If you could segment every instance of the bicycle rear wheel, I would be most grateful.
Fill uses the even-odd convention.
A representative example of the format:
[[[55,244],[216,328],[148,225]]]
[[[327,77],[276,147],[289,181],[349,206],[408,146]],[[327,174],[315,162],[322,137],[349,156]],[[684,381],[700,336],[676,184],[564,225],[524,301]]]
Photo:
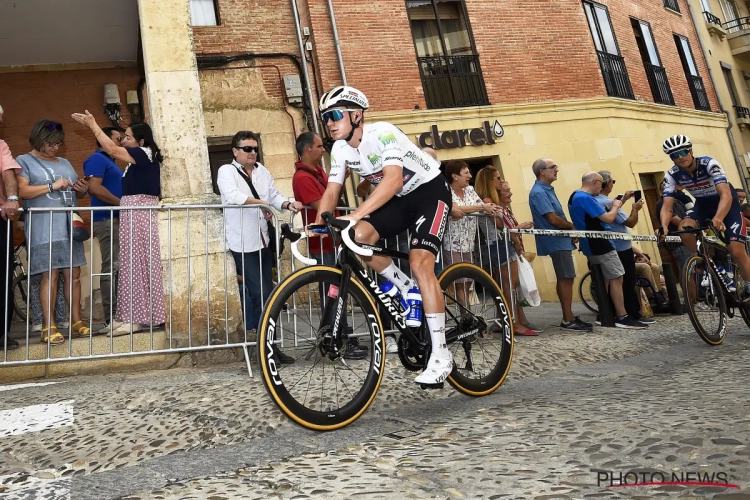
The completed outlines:
[[[710,345],[718,345],[722,343],[727,333],[728,317],[726,303],[722,286],[717,275],[707,264],[703,256],[694,255],[687,262],[683,271],[682,280],[682,287],[685,293],[685,299],[690,319],[696,331],[703,340]]]
[[[257,348],[263,381],[270,396],[283,412],[297,423],[307,428],[323,431],[338,429],[352,423],[367,409],[374,399],[383,377],[385,352],[383,328],[372,298],[358,281],[350,278],[343,315],[347,317],[343,326],[350,337],[357,337],[361,345],[368,347],[364,359],[346,359],[347,338],[336,344],[340,353],[329,356],[332,340],[331,331],[333,325],[321,320],[321,307],[331,294],[331,284],[337,291],[342,279],[342,270],[325,266],[312,266],[301,269],[285,279],[272,291],[263,313],[258,333]],[[279,364],[274,355],[279,346],[273,342],[284,339],[283,353],[294,357],[294,364]]]
[[[446,268],[438,279],[444,293],[446,304],[446,340],[454,359],[454,368],[447,381],[459,391],[470,396],[482,396],[492,393],[502,384],[510,369],[513,355],[513,324],[510,308],[496,282],[481,268],[469,263],[459,263]]]
[[[13,306],[15,313],[19,319],[26,321],[26,315],[28,295],[28,282],[27,275],[22,274],[15,277],[12,284],[13,300]]]
[[[584,275],[579,283],[579,296],[584,306],[594,314],[598,314],[598,305],[596,301],[596,297],[591,272],[589,271]]]

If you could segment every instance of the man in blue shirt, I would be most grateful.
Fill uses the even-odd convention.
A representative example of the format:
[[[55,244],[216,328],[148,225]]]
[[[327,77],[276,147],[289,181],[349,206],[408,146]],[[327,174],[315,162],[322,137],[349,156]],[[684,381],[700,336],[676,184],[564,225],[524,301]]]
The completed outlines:
[[[623,279],[623,290],[625,310],[631,318],[647,324],[654,323],[653,319],[643,317],[641,313],[640,290],[637,286],[637,274],[633,249],[631,240],[611,240],[625,271]],[[639,213],[646,200],[642,198],[633,204],[630,217],[620,208],[615,219],[610,225],[612,231],[620,233],[628,234],[628,228],[634,228],[638,221]],[[610,211],[612,201],[609,197],[616,182],[609,171],[603,170],[598,172],[603,180],[602,191],[594,198],[605,211]],[[634,196],[634,191],[628,191],[622,196],[621,203],[625,203]]]
[[[640,329],[646,328],[647,325],[629,317],[625,309],[623,293],[623,278],[625,271],[611,240],[592,238],[582,238],[580,242],[581,249],[588,259],[590,265],[598,264],[601,268],[609,294],[613,302],[616,314],[615,326],[619,328]],[[570,214],[576,229],[584,231],[612,231],[610,224],[616,220],[622,203],[620,200],[612,200],[610,210],[606,210],[594,199],[602,192],[603,178],[599,173],[591,171],[582,176],[582,187],[572,194],[568,202]]]
[[[556,289],[563,313],[563,320],[560,325],[562,329],[574,331],[589,331],[593,330],[593,325],[583,321],[572,313],[573,284],[576,274],[571,251],[576,248],[571,238],[535,235],[538,256],[551,256],[557,280]],[[557,180],[558,167],[552,159],[537,159],[532,166],[532,170],[536,177],[536,181],[530,192],[529,201],[535,229],[564,230],[571,230],[576,229],[567,219],[562,207],[551,184]]]
[[[96,333],[109,333],[109,326],[116,311],[116,304],[117,280],[119,268],[119,212],[115,210],[100,209],[92,212],[94,236],[98,239],[102,257],[100,285],[106,327]],[[119,206],[122,193],[122,183],[123,171],[108,154],[101,150],[101,146],[97,140],[98,150],[91,155],[84,163],[84,175],[89,178],[89,189],[92,207],[104,207]],[[114,127],[107,127],[102,129],[116,144],[120,143],[122,131]]]

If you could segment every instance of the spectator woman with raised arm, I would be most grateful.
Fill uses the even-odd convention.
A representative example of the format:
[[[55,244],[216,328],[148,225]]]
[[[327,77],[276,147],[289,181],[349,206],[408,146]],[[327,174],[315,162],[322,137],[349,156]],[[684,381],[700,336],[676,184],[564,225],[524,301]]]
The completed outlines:
[[[127,128],[118,146],[98,125],[93,115],[87,112],[72,114],[73,119],[89,127],[104,151],[114,159],[128,163],[123,176],[120,206],[126,209],[120,211],[120,267],[118,284],[116,321],[112,323],[111,336],[124,335],[164,323],[166,319],[158,222],[158,214],[153,210],[127,209],[127,207],[145,207],[158,205],[160,194],[160,165],[163,160],[160,150],[154,139],[151,128],[145,123],[134,124]]]

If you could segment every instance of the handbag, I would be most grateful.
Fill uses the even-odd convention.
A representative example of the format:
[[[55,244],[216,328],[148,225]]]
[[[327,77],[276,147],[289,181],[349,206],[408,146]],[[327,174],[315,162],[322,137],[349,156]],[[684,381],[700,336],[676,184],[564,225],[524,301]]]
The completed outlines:
[[[522,300],[520,300],[521,305],[525,307],[535,307],[541,305],[541,298],[539,293],[531,264],[521,256],[518,257],[518,269],[519,283],[522,294]]]
[[[276,232],[275,225],[268,220],[266,220],[268,233],[269,237],[269,242],[268,247],[273,254],[276,254],[278,246],[278,240],[276,236]],[[255,198],[260,200],[261,198],[255,188],[250,177],[241,169],[237,168],[238,171],[243,178],[246,182]],[[281,246],[281,251],[279,254],[283,253],[283,246]]]

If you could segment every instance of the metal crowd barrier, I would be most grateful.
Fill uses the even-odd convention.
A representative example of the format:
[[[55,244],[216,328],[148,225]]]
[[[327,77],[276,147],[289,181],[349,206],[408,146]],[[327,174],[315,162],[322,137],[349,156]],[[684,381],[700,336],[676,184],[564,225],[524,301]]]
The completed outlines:
[[[34,317],[40,310],[31,303],[36,300],[35,276],[25,274],[29,269],[22,260],[30,263],[40,248],[28,241],[26,259],[20,258],[6,270],[5,295],[25,302],[25,320],[12,322],[6,313],[5,326],[11,337],[21,343],[21,349],[8,351],[6,344],[0,357],[0,367],[30,364],[90,360],[151,354],[170,354],[242,347],[248,372],[252,375],[248,348],[257,345],[251,333],[255,325],[248,324],[243,305],[259,292],[262,299],[269,291],[262,283],[259,290],[238,286],[237,274],[248,275],[244,259],[238,274],[233,256],[227,249],[226,235],[233,232],[245,246],[245,224],[228,226],[227,217],[236,209],[243,217],[258,217],[259,205],[166,205],[142,207],[126,206],[112,207],[32,208],[25,213],[28,234],[35,234],[33,224],[46,224],[43,229],[49,242],[53,240],[53,224],[49,223],[54,214],[66,213],[69,234],[74,233],[71,212],[86,213],[109,212],[109,233],[116,231],[112,212],[148,212],[147,242],[160,237],[159,258],[153,255],[153,248],[149,247],[148,255],[134,255],[131,246],[128,260],[145,259],[150,271],[161,265],[165,312],[164,325],[151,320],[143,332],[128,332],[123,335],[96,334],[105,319],[132,317],[134,298],[142,302],[142,297],[133,297],[134,270],[132,265],[128,276],[120,274],[113,260],[109,268],[94,272],[92,261],[95,251],[94,240],[100,238],[93,225],[89,224],[91,237],[84,244],[88,249],[87,261],[82,267],[88,271],[89,304],[86,317],[81,316],[92,335],[72,338],[73,308],[82,304],[65,303],[63,314],[70,324],[58,330],[67,338],[64,344],[54,345],[48,340],[44,343],[34,327]],[[445,230],[444,247],[436,263],[436,275],[455,262],[472,262],[486,270],[498,283],[515,311],[517,290],[509,290],[502,275],[511,276],[512,260],[501,261],[501,256],[510,254],[510,234],[597,238],[656,242],[657,237],[606,232],[541,230],[535,229],[497,229],[496,217],[483,214],[467,214],[468,230],[451,218]],[[94,278],[109,278],[110,297],[115,297],[117,288],[130,294],[130,311],[116,313],[113,305],[99,317],[94,310]],[[282,249],[278,249],[270,258],[277,269],[275,283],[299,267],[287,250],[288,260],[280,258]],[[299,326],[295,315],[292,339],[282,337],[276,340],[283,345],[291,339],[295,345],[312,339],[316,332]],[[314,291],[301,305],[296,296],[287,307],[306,312],[310,318],[318,314],[320,303],[313,301]],[[385,246],[407,252],[412,236],[407,232],[385,241]],[[59,303],[52,305],[53,289],[48,287],[39,291],[47,294],[47,314],[52,318]],[[319,261],[328,264],[336,262],[333,255],[323,256],[322,239],[317,253],[308,251],[308,257],[318,256]],[[146,227],[132,225],[118,232],[131,240]],[[69,238],[66,249],[69,265],[65,270],[72,274],[75,244]],[[52,243],[48,243],[45,270],[53,267]],[[147,313],[153,317],[156,296],[149,292]],[[278,237],[280,226],[276,211],[268,211]],[[69,297],[73,297],[74,281],[64,281]],[[13,255],[12,231],[8,225],[9,252]],[[153,272],[148,272],[149,291],[154,289]],[[408,262],[398,262],[403,271],[410,275]],[[258,240],[266,219],[258,219]],[[257,272],[262,275],[264,264],[261,256]],[[110,254],[115,252],[114,242],[109,238]],[[340,207],[338,211],[346,213],[354,208]],[[468,283],[469,289],[474,294],[474,283]],[[395,329],[386,327],[387,333],[396,333]],[[669,241],[679,241],[679,237],[669,237]]]
[[[247,325],[242,306],[249,294],[269,292],[261,283],[260,290],[239,289],[235,261],[227,249],[226,234],[239,229],[227,225],[227,215],[237,209],[244,218],[257,216],[260,205],[165,205],[152,206],[30,208],[23,215],[27,226],[23,234],[33,235],[26,243],[26,254],[14,252],[12,227],[7,227],[8,251],[17,258],[6,271],[5,292],[9,300],[6,307],[11,310],[4,319],[5,331],[21,344],[20,349],[8,351],[5,339],[0,356],[0,367],[68,361],[78,361],[155,354],[168,354],[232,348],[243,348],[248,372],[252,375],[248,350],[256,342],[251,336],[254,325]],[[34,260],[35,252],[45,252],[44,272],[53,268],[53,260],[63,257],[68,266],[57,270],[67,296],[73,298],[74,280],[64,281],[63,274],[73,274],[74,254],[80,247],[69,237],[65,243],[67,256],[61,256],[57,245],[52,249],[59,223],[54,216],[63,212],[67,217],[68,235],[74,234],[72,212],[93,214],[101,211],[109,212],[109,233],[115,231],[116,223],[111,213],[118,211],[122,220],[125,213],[147,212],[147,226],[131,224],[123,229],[124,222],[120,222],[120,234],[133,242],[137,232],[147,231],[147,243],[160,236],[159,256],[153,255],[155,249],[149,244],[147,253],[130,247],[129,255],[120,254],[119,267],[129,258],[128,276],[120,273],[113,257],[108,268],[95,272],[91,262],[95,254],[94,240],[103,236],[95,231],[93,222],[88,225],[90,238],[81,244],[87,252],[86,263],[80,267],[88,273],[89,304],[86,312],[79,296],[78,304],[66,303],[64,311],[58,310],[63,302],[52,303],[53,291],[51,287],[41,289],[39,298],[31,294],[39,275],[30,275],[29,263],[34,262],[37,272],[40,264]],[[149,293],[145,314],[151,319],[140,332],[129,331],[123,335],[96,334],[103,326],[104,319],[134,322],[134,303],[145,304],[143,297],[133,297],[133,279],[147,279],[149,292],[154,290],[154,271],[161,269],[164,294],[161,298]],[[47,316],[52,317],[56,313],[67,320],[67,327],[58,326],[58,331],[66,338],[63,344],[51,344],[51,334],[44,343],[34,321],[39,314],[42,293],[47,293]],[[94,313],[94,279],[108,278],[112,304],[102,317]],[[73,336],[73,307],[81,307],[82,321],[92,332],[86,336]],[[118,286],[121,293],[129,293],[130,310],[113,315]],[[163,324],[154,317],[156,300],[163,300],[165,313]],[[136,259],[147,267],[148,276],[134,276]],[[240,251],[245,251],[246,238],[244,224],[239,224]],[[271,266],[282,272],[278,249],[271,257]],[[279,235],[278,215],[269,209],[270,220]],[[33,239],[46,234],[47,247],[35,245]],[[12,309],[20,310],[25,319],[12,320]],[[265,219],[259,219],[257,239],[261,238],[261,227],[266,224]],[[115,252],[114,240],[109,238],[110,254]],[[263,257],[261,253],[258,272],[263,273]],[[43,230],[34,230],[34,224],[44,224]],[[239,273],[245,274],[244,261]],[[13,307],[17,300],[24,307]]]

